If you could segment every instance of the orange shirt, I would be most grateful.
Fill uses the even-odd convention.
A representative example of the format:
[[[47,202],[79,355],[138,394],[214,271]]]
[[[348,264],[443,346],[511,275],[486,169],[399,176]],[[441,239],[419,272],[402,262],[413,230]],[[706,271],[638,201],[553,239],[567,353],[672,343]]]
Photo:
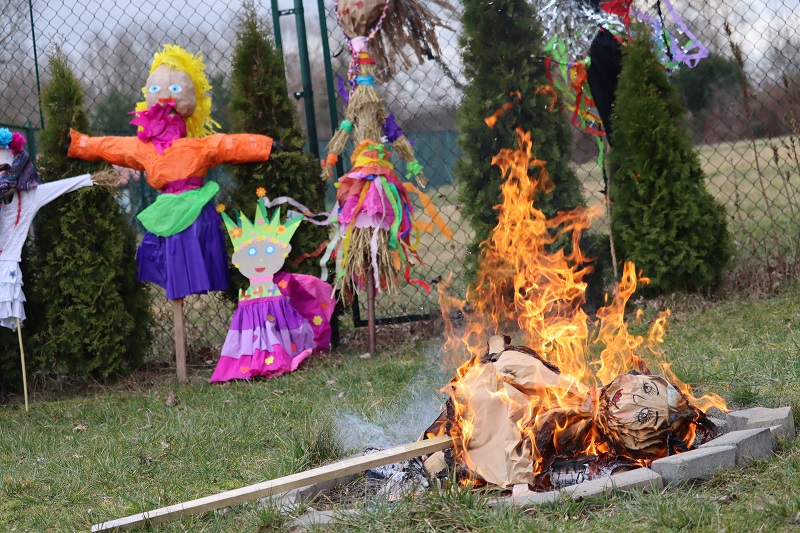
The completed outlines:
[[[138,137],[91,137],[71,129],[71,143],[68,153],[70,157],[88,160],[100,160],[145,172],[147,181],[154,188],[161,191],[167,183],[192,177],[204,177],[208,169],[224,163],[248,163],[268,160],[273,142],[272,138],[266,136],[253,134],[215,134],[200,138],[181,138],[176,140],[161,154],[149,143],[142,142]]]

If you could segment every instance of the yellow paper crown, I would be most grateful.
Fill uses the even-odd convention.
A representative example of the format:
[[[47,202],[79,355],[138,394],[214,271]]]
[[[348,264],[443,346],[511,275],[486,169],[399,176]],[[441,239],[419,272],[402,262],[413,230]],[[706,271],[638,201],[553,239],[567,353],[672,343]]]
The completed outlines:
[[[271,219],[269,219],[264,198],[260,198],[257,203],[255,223],[251,222],[247,217],[236,210],[236,222],[223,211],[222,216],[235,251],[255,241],[269,241],[288,244],[304,218],[303,214],[296,214],[281,224],[280,207],[276,208]]]

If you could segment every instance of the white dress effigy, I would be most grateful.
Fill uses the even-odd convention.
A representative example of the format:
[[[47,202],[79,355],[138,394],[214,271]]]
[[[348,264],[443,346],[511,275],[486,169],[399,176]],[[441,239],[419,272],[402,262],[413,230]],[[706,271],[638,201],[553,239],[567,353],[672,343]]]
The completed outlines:
[[[40,185],[32,190],[15,193],[9,204],[0,204],[0,325],[16,331],[16,321],[18,317],[21,323],[25,318],[24,305],[25,297],[22,290],[23,282],[19,264],[23,247],[34,218],[39,209],[62,195],[93,184],[89,173],[79,176]]]

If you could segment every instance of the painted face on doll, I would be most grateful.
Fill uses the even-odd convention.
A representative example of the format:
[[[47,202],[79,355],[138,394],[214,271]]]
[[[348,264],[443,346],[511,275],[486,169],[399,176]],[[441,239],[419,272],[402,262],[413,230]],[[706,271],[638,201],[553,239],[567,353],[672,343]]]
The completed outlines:
[[[187,73],[162,64],[151,73],[147,80],[145,88],[145,98],[148,109],[159,102],[163,105],[174,101],[176,111],[184,120],[193,114],[197,104],[194,84]]]
[[[255,241],[236,250],[232,257],[232,261],[238,270],[245,276],[251,280],[267,276],[271,276],[278,272],[283,267],[286,257],[291,250],[291,245],[287,243],[283,243],[267,240],[265,241]]]

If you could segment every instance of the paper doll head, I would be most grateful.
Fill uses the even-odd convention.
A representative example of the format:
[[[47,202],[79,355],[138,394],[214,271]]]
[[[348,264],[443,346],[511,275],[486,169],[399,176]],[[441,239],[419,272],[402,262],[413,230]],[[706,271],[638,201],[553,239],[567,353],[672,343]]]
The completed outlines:
[[[295,215],[282,223],[280,219],[280,209],[276,208],[270,220],[268,214],[263,197],[258,202],[254,224],[246,216],[238,212],[236,221],[232,220],[226,213],[221,213],[234,249],[232,260],[233,264],[248,279],[253,280],[272,276],[282,268],[291,249],[289,242],[303,219],[303,215]]]
[[[166,44],[154,57],[146,84],[142,90],[145,98],[145,102],[139,102],[136,107],[137,112],[150,110],[157,106],[169,107],[185,121],[187,137],[201,137],[213,133],[216,123],[210,118],[211,108],[211,98],[205,94],[212,88],[206,75],[202,56],[198,54],[193,55],[177,45]]]

